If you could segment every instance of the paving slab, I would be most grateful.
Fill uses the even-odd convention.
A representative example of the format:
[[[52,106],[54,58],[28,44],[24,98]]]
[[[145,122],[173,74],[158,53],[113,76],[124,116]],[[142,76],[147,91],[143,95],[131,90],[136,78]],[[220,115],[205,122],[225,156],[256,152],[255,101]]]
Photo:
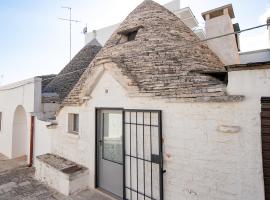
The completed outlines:
[[[24,156],[17,158],[13,159],[9,159],[5,156],[2,154],[0,154],[0,172],[3,171],[9,170],[15,168],[22,166],[26,166],[27,165],[27,161],[26,156]]]
[[[55,190],[49,187],[43,183],[35,179],[34,176],[35,169],[23,166],[21,167],[14,168],[4,171],[0,171],[0,199],[3,200],[110,200],[114,199],[98,191],[94,190],[86,190],[74,195],[68,197],[63,195],[59,193]]]
[[[2,154],[0,152],[0,161],[7,160],[8,158]]]

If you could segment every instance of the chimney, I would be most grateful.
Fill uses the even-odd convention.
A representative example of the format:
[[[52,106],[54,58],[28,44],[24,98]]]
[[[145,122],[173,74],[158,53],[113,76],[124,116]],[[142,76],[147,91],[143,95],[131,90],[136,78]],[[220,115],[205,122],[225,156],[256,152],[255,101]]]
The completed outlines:
[[[93,30],[92,34],[93,32],[93,38],[96,39],[97,35],[97,31],[95,30]]]
[[[202,14],[203,19],[204,17],[205,22],[206,38],[210,38],[226,34],[235,32],[240,30],[239,24],[233,24],[231,20],[235,17],[232,5],[233,4],[229,4],[203,13]],[[240,50],[239,45],[239,39],[238,34],[234,35],[231,35],[215,39],[209,40],[207,42],[208,46],[212,49],[225,65],[240,64],[240,57],[238,51]]]

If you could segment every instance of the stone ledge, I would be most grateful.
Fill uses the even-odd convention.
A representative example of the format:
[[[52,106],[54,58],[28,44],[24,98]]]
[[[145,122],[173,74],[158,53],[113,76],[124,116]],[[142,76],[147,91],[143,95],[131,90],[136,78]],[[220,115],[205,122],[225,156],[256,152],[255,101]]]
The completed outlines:
[[[87,168],[80,165],[74,162],[59,156],[52,154],[45,154],[37,157],[35,165],[36,165],[36,172],[35,176],[37,179],[46,183],[53,188],[57,190],[63,194],[67,196],[81,191],[88,188],[88,184],[89,172]]]
[[[265,61],[267,62],[258,62],[243,64],[239,64],[226,66],[226,68],[228,72],[235,71],[251,70],[255,70],[270,69],[270,61]]]
[[[167,98],[167,101],[170,102],[190,103],[227,103],[242,102],[245,98],[245,96],[241,95],[225,95],[223,96],[215,96],[217,97],[211,96],[200,97],[188,98]],[[161,99],[160,97],[159,99]]]

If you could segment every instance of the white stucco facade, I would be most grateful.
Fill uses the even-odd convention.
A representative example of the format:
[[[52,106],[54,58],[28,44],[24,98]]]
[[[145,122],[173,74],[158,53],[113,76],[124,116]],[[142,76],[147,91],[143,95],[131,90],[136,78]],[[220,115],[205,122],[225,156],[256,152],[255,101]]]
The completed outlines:
[[[66,106],[66,99],[42,104],[42,79],[37,77],[5,86],[0,87],[0,105],[1,119],[0,142],[0,152],[11,158],[25,156],[30,157],[30,143],[31,117],[35,116],[34,126],[33,155],[37,178],[64,194],[69,195],[88,188],[95,188],[97,184],[97,178],[101,170],[97,173],[99,159],[103,159],[105,154],[97,158],[98,144],[104,145],[104,141],[112,139],[122,148],[127,148],[125,143],[121,146],[122,132],[122,113],[113,121],[108,122],[114,125],[112,137],[97,138],[97,132],[104,132],[104,118],[102,118],[103,130],[98,129],[96,108],[119,109],[160,110],[162,114],[162,139],[157,141],[162,141],[164,165],[164,200],[186,199],[191,200],[264,200],[264,181],[262,160],[261,129],[261,97],[270,97],[270,69],[267,63],[251,66],[229,66],[227,91],[228,95],[240,95],[245,97],[234,101],[225,100],[220,102],[208,101],[194,102],[185,98],[171,99],[167,97],[155,97],[140,93],[134,81],[123,75],[123,70],[107,57],[103,60],[95,60],[89,74],[84,74],[82,80],[86,79],[84,87],[79,89],[75,86],[69,94],[75,98],[67,102],[76,102],[78,97],[81,106]],[[234,34],[223,38],[208,41],[209,45],[220,57],[225,64],[232,64],[239,63],[239,56]],[[208,38],[234,31],[229,10],[225,8],[220,16],[211,18],[209,13],[206,17],[206,30]],[[198,24],[189,8],[179,10],[179,1],[175,0],[168,5],[180,18],[186,15],[186,23],[190,24],[189,28],[195,28]],[[54,156],[63,158],[64,162],[75,162],[74,168],[67,173],[61,164],[55,167],[58,163],[54,165],[36,157],[50,152]],[[103,45],[119,25],[117,24],[87,35],[86,41],[96,37]],[[152,162],[160,152],[153,155],[150,142],[146,148],[151,149],[148,160],[151,164],[152,170]],[[117,174],[113,176],[107,170],[102,176],[113,177],[110,185],[116,185]],[[157,180],[160,172],[158,168],[156,176],[151,174],[151,188],[153,179]],[[79,114],[79,123],[73,118],[68,118],[73,114]],[[212,78],[221,74],[210,71],[208,75]],[[125,180],[139,185],[137,177],[137,182],[126,176]],[[137,174],[130,168],[131,173],[135,176],[143,171],[137,167]],[[80,128],[77,135],[77,129],[71,129],[75,123]],[[158,184],[154,182],[154,188],[160,189]],[[86,167],[84,173],[77,172]],[[130,154],[132,154],[131,141],[130,143]],[[137,123],[136,125],[136,141],[137,139]],[[53,92],[46,95],[55,95]],[[150,185],[147,181],[146,188]],[[155,62],[156,57],[151,60]],[[132,132],[130,127],[130,138]],[[161,85],[166,83],[161,81]],[[136,150],[138,155],[137,143]],[[150,129],[150,138],[152,133]]]
[[[48,125],[51,123],[49,122],[43,121],[36,118],[35,122],[34,141],[34,147],[33,152],[34,156],[34,165],[36,160],[35,158],[36,156],[48,153],[52,152],[51,151],[52,145],[52,141],[51,134],[52,136],[51,129],[47,128],[47,124]]]
[[[67,106],[63,108],[57,116],[58,127],[52,131],[52,152],[85,166],[89,169],[89,187],[94,188],[95,184],[95,107],[106,107],[132,109],[147,109],[162,110],[164,149],[164,167],[167,171],[164,175],[164,200],[170,200],[182,198],[187,199],[214,200],[218,199],[235,200],[243,199],[250,200],[264,200],[264,192],[261,147],[260,114],[260,96],[270,96],[270,69],[250,70],[229,72],[229,79],[228,92],[233,95],[245,95],[245,100],[240,102],[234,102],[212,103],[208,102],[202,103],[181,102],[156,99],[145,97],[130,97],[128,91],[109,70],[104,73],[91,93],[91,99],[80,107]],[[68,113],[80,113],[80,125],[79,136],[68,134]]]
[[[26,80],[5,86],[0,87],[0,112],[2,112],[2,129],[0,133],[0,152],[9,157],[12,158],[24,155],[29,155],[29,145],[30,125],[30,121],[31,113],[34,113],[40,111],[41,101],[41,78],[32,78],[27,80]]]
[[[41,78],[33,78],[0,88],[0,110],[2,114],[2,128],[0,134],[0,152],[11,158],[23,155],[29,156],[30,128],[30,119],[32,115],[36,116],[35,124],[34,151],[34,157],[51,152],[80,164],[88,168],[87,176],[82,176],[82,182],[75,183],[76,187],[81,183],[91,188],[95,188],[96,166],[96,156],[95,152],[96,138],[95,128],[96,124],[95,112],[96,108],[116,108],[162,110],[163,144],[164,169],[167,171],[164,175],[164,200],[171,200],[180,198],[210,200],[222,199],[231,200],[245,199],[250,200],[257,199],[264,200],[264,189],[261,144],[261,120],[260,116],[261,108],[260,100],[262,96],[270,96],[270,69],[249,69],[238,71],[229,70],[227,92],[231,95],[245,95],[244,100],[239,102],[186,102],[174,100],[152,98],[136,94],[135,90],[124,84],[126,79],[114,71],[114,67],[105,65],[103,69],[100,65],[98,71],[100,76],[94,76],[94,84],[89,86],[89,100],[80,106],[65,106],[57,114],[56,121],[58,125],[50,126],[51,122],[38,120],[45,116],[47,111],[52,112],[56,108],[41,103]],[[79,136],[68,133],[68,113],[79,113]],[[39,174],[42,181],[42,173],[46,171],[47,179],[58,185],[55,175],[49,168],[45,170],[40,163],[37,169],[42,169]],[[68,194],[67,189],[61,192]]]
[[[46,125],[50,123],[39,120],[44,114],[44,109],[47,110],[41,102],[41,86],[42,82],[41,78],[36,77],[18,82],[4,86],[0,87],[0,111],[2,114],[2,124],[0,134],[0,152],[10,158],[14,158],[23,156],[27,156],[29,162],[30,146],[30,138],[31,120],[31,116],[35,116],[34,137],[34,157],[42,154],[50,152],[51,146],[51,141],[49,129],[46,128]]]

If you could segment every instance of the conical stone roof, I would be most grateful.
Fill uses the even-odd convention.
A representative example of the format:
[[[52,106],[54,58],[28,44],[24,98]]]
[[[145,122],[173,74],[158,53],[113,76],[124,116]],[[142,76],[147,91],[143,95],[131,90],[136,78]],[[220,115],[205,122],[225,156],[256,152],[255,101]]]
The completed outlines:
[[[122,22],[120,26],[112,35],[105,45],[92,62],[70,94],[64,103],[71,104],[75,104],[79,102],[79,95],[86,81],[98,61],[105,59],[111,59],[121,70],[122,74],[128,77],[134,85],[138,87],[140,92],[149,94],[156,97],[167,98],[188,98],[215,97],[225,95],[225,84],[221,81],[213,76],[205,74],[205,72],[226,72],[223,64],[219,59],[209,48],[205,43],[199,42],[199,38],[176,16],[164,7],[150,0],[146,0],[141,4]],[[125,38],[129,33],[138,30],[135,40],[125,42]]]
[[[59,74],[55,76],[55,78],[51,80],[49,84],[48,83],[42,91],[42,93],[57,93],[61,102],[69,93],[78,81],[84,72],[96,55],[100,50],[102,47],[100,43],[95,39],[93,39],[79,51],[67,65],[63,68]]]

